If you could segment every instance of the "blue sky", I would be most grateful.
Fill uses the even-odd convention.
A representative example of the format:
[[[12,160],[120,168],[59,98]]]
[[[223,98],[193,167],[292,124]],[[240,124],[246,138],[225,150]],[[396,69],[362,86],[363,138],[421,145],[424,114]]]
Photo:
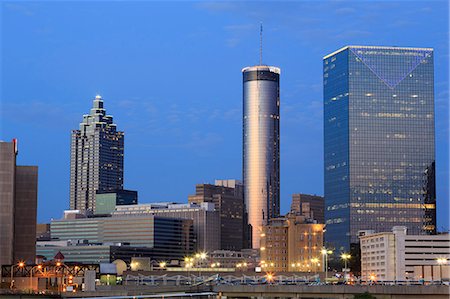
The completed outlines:
[[[60,217],[63,210],[68,208],[69,178],[70,130],[77,128],[83,114],[88,113],[97,92],[104,97],[107,113],[112,114],[120,130],[125,130],[125,188],[139,190],[139,202],[166,201],[186,202],[188,194],[194,193],[196,183],[212,182],[217,178],[241,178],[241,133],[242,95],[241,68],[259,63],[259,22],[264,23],[264,44],[263,63],[281,67],[281,173],[282,213],[287,211],[292,193],[306,193],[323,194],[322,57],[345,45],[391,45],[435,48],[435,81],[437,160],[438,226],[448,228],[449,216],[448,168],[449,162],[449,78],[448,1],[382,1],[212,2],[13,2],[3,1],[1,5],[1,92],[0,139],[19,138],[19,164],[39,165],[39,191],[38,218],[41,222]]]

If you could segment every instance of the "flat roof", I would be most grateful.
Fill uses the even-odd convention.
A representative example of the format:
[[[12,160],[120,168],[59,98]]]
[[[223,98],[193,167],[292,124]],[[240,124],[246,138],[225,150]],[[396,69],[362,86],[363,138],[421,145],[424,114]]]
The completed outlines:
[[[280,74],[281,72],[280,68],[274,66],[260,65],[255,65],[257,66],[252,66],[246,67],[242,69],[242,72],[255,71],[260,70],[269,71],[275,73]]]
[[[326,59],[332,56],[349,48],[358,48],[373,49],[377,49],[396,50],[422,50],[433,51],[433,48],[427,48],[407,47],[387,46],[367,46],[353,45],[349,45],[341,48],[323,57],[323,59]]]

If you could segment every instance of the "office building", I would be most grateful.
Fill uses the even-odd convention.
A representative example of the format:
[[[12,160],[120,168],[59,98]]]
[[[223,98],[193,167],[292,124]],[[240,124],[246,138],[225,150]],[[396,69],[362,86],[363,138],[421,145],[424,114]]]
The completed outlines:
[[[324,111],[324,174],[327,234],[326,240],[329,247],[342,251],[358,248],[358,230],[389,231],[393,225],[405,225],[411,234],[433,234],[436,230],[435,155],[434,114],[433,49],[425,48],[381,47],[363,46],[347,46],[323,57]]]
[[[301,272],[315,272],[322,271],[323,267],[321,251],[323,247],[323,234],[324,224],[313,223],[304,217],[292,214],[289,214],[284,217],[272,218],[270,224],[263,226],[261,236],[261,245],[260,249],[262,270],[280,272],[290,271]]]
[[[79,129],[72,131],[71,142],[70,185],[70,210],[95,211],[95,200],[97,192],[111,192],[123,189],[123,171],[124,149],[124,132],[117,131],[116,126],[113,122],[113,117],[106,114],[102,97],[97,95],[93,102],[93,107],[90,111],[90,114],[83,115],[83,120],[80,124]]]
[[[196,187],[196,194],[188,197],[189,203],[194,203],[198,204],[205,203],[213,203],[215,208],[220,214],[220,249],[225,250],[241,250],[244,246],[244,207],[242,189],[242,185],[238,184],[236,188],[207,184],[198,184]],[[217,183],[225,183],[224,181],[220,181]]]
[[[252,248],[259,248],[262,227],[268,223],[269,219],[278,217],[280,212],[280,91],[279,87],[280,71],[277,67],[258,65],[242,69],[243,77],[243,171],[244,197],[248,218],[248,222],[251,227],[251,234]]]
[[[379,281],[410,280],[420,281],[423,277],[423,268],[428,268],[429,273],[424,276],[431,276],[430,280],[439,280],[442,278],[449,280],[449,270],[448,260],[450,260],[450,234],[426,235],[408,235],[406,226],[394,226],[391,232],[382,232],[376,233],[370,230],[360,231],[360,237],[362,280],[366,281],[373,280]],[[437,262],[441,260],[446,261],[441,265]]]
[[[37,196],[38,172],[37,166],[16,166],[16,158],[18,151],[17,140],[15,139],[11,142],[6,142],[0,141],[0,247],[0,265],[9,265],[21,261],[29,261],[34,262],[36,254],[35,250],[36,232]]]
[[[51,235],[52,239],[76,241],[80,243],[125,243],[133,246],[148,247],[153,247],[157,244],[169,250],[180,250],[187,252],[193,241],[189,239],[192,220],[171,218],[167,218],[153,215],[135,215],[131,216],[97,217],[90,218],[51,220]]]
[[[117,190],[113,192],[104,192],[98,191],[96,195],[95,206],[95,214],[111,214],[115,209],[116,205],[134,205],[138,203],[138,198],[137,191],[127,190]]]
[[[324,208],[324,198],[321,196],[305,194],[293,194],[292,197],[291,209],[291,213],[294,213],[299,215],[303,215],[309,219],[313,219],[317,221],[317,223],[325,223]]]
[[[164,247],[142,247],[127,245],[120,243],[90,244],[71,244],[70,242],[67,244],[42,244],[39,241],[36,248],[37,254],[43,257],[47,260],[52,260],[55,255],[60,251],[64,256],[64,262],[72,262],[88,264],[109,263],[113,262],[118,259],[122,260],[128,264],[130,264],[132,259],[138,257],[150,258],[150,260],[159,262],[160,261],[182,260],[186,254],[191,254],[192,252],[181,252],[178,250],[173,251],[165,249]]]
[[[113,217],[129,215],[155,215],[167,218],[189,219],[193,221],[193,229],[196,240],[196,244],[195,251],[199,252],[202,251],[211,252],[220,249],[220,212],[215,210],[215,205],[212,203],[205,203],[197,204],[191,203],[185,204],[181,204],[166,202],[154,203],[145,204],[116,206],[116,210],[112,213]]]
[[[51,225],[51,234],[52,240],[65,241],[70,243],[64,244],[48,242],[40,242],[38,248],[41,255],[48,256],[53,252],[60,250],[65,256],[76,255],[77,250],[84,253],[88,254],[89,250],[95,251],[97,249],[104,253],[106,246],[129,246],[120,249],[120,252],[128,252],[128,258],[133,252],[137,257],[144,253],[159,257],[172,258],[176,257],[181,258],[194,252],[195,244],[195,238],[193,230],[193,221],[188,219],[167,218],[148,214],[143,214],[139,215],[125,215],[109,217],[93,217],[77,218],[71,217],[59,220],[52,220]],[[104,246],[94,248],[90,246]]]

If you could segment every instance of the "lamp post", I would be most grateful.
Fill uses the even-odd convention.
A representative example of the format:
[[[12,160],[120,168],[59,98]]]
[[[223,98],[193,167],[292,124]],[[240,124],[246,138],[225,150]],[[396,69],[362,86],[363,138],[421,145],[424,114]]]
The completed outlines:
[[[346,253],[342,253],[344,254],[341,254],[341,259],[344,260],[344,282],[347,283],[347,262],[351,257],[351,255]]]
[[[321,252],[323,256],[323,263],[325,267],[325,283],[327,282],[328,278],[328,255],[333,253],[331,252],[333,251],[325,249],[324,247],[321,251]]]
[[[33,276],[33,270],[36,268],[40,270],[42,269],[42,265],[37,265],[33,267],[32,267],[30,271],[30,290],[34,289],[33,288],[33,282],[32,284]]]
[[[11,274],[10,289],[12,290],[14,286],[13,274],[14,270],[14,266],[18,266],[18,267],[22,268],[26,265],[25,264],[24,262],[20,262],[16,265],[11,265]]]
[[[439,263],[440,273],[440,278],[441,282],[443,281],[442,274],[442,265],[446,264],[447,263],[447,259],[445,258],[438,258],[437,261],[438,265]]]

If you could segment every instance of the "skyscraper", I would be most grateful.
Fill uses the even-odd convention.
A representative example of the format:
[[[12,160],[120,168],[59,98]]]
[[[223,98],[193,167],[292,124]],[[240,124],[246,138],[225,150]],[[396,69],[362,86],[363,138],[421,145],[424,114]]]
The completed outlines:
[[[350,245],[358,243],[358,231],[370,229],[378,232],[390,230],[393,225],[405,225],[412,234],[434,234],[436,222],[434,108],[433,49],[427,48],[382,47],[362,46],[347,46],[323,57],[324,91],[324,159],[326,219],[327,228],[326,239],[329,245],[342,250],[350,250]]]
[[[242,192],[242,185],[234,183],[235,188],[217,185],[217,183],[237,182],[234,180],[221,180],[216,181],[216,185],[206,184],[196,184],[196,195],[189,195],[188,202],[191,203],[201,204],[206,202],[213,203],[216,211],[220,212],[220,231],[215,233],[220,234],[220,249],[225,250],[242,250],[245,244],[244,239],[245,234],[244,227],[244,206]]]
[[[88,115],[83,115],[83,120],[80,124],[79,130],[72,130],[71,147],[70,192],[70,208],[74,210],[89,211],[95,211],[95,197],[97,191],[105,192],[119,190],[123,190],[123,170],[124,148],[124,132],[117,131],[116,126],[113,122],[113,117],[106,114],[101,96],[97,95],[93,102],[93,107]]]
[[[0,266],[13,264],[19,261],[29,261],[33,263],[35,259],[36,233],[37,197],[37,183],[38,171],[37,166],[16,166],[17,146],[17,142],[14,138],[13,142],[6,142],[0,141],[0,247]]]
[[[262,226],[267,224],[269,219],[279,216],[280,206],[280,136],[279,115],[280,105],[279,86],[280,68],[262,65],[257,66],[247,67],[242,70],[243,76],[243,169],[244,199],[248,215],[248,223],[252,226],[251,239],[253,248],[260,248],[260,238]]]

